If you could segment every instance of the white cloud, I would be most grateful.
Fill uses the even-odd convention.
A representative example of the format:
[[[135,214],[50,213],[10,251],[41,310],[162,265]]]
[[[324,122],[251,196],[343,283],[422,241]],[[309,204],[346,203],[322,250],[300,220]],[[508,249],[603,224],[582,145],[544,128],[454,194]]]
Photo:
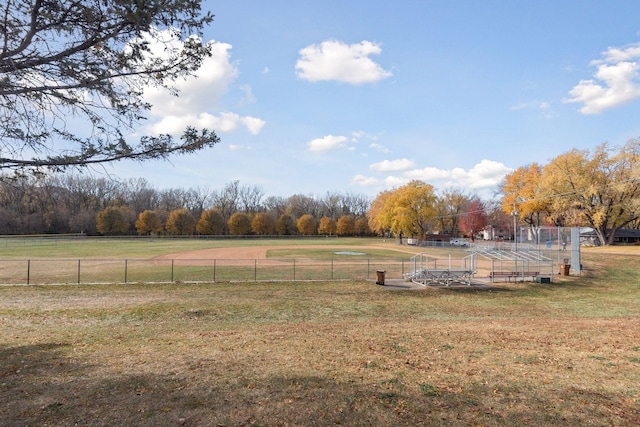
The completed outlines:
[[[635,44],[623,49],[617,48],[609,48],[603,55],[602,59],[592,61],[590,65],[598,67],[593,79],[582,80],[569,92],[570,98],[564,100],[565,103],[580,103],[584,104],[580,111],[584,114],[597,114],[614,107],[627,103],[640,97],[640,87],[638,83],[638,77],[640,77],[640,64],[635,61],[640,60],[640,44]]]
[[[212,41],[208,42],[212,48],[212,56],[204,59],[201,68],[195,72],[195,76],[175,81],[178,97],[165,89],[157,87],[145,87],[144,97],[152,106],[150,112],[153,119],[146,130],[151,134],[167,133],[175,135],[181,133],[188,126],[199,128],[205,127],[222,133],[235,131],[241,126],[254,135],[259,133],[265,124],[264,120],[249,116],[242,117],[232,112],[218,112],[222,99],[238,76],[237,66],[230,61],[231,44]],[[151,50],[154,56],[168,55],[167,45],[172,49],[180,49],[182,41],[170,37],[170,31],[159,31],[160,37],[164,39],[164,43],[159,43],[151,39]],[[244,94],[241,104],[255,101],[249,86],[245,85],[240,88]]]
[[[243,92],[243,96],[240,101],[240,105],[244,105],[254,103],[256,100],[255,96],[254,96],[251,88],[249,84],[245,84],[240,86],[240,90]]]
[[[552,109],[552,103],[547,101],[540,101],[535,100],[531,101],[525,102],[520,102],[508,108],[511,111],[536,111],[542,114],[543,117],[547,118],[551,118],[555,116],[555,115]]]
[[[155,135],[163,133],[170,134],[176,134],[181,132],[188,126],[193,126],[197,128],[204,128],[211,129],[221,133],[228,133],[237,130],[240,125],[244,126],[251,134],[255,135],[259,133],[265,123],[263,120],[249,116],[242,117],[235,113],[228,112],[224,112],[217,116],[207,113],[203,113],[196,115],[191,114],[180,116],[169,115],[165,116],[157,122],[147,127],[148,132]]]
[[[377,143],[371,143],[370,146],[372,148],[379,152],[386,154],[386,153],[390,153],[390,150],[382,145],[381,145]]]
[[[259,134],[262,128],[266,123],[264,120],[250,116],[244,116],[239,119],[240,121],[247,129],[253,136]]]
[[[523,102],[519,102],[519,103],[510,107],[509,109],[512,111],[524,110],[525,109],[530,108],[531,104],[529,103]]]
[[[508,173],[512,172],[512,169],[499,162],[484,159],[468,171],[464,173],[464,177],[461,181],[466,184],[465,187],[473,189],[480,189],[489,188],[497,186]]]
[[[200,69],[196,71],[195,77],[177,80],[175,84],[180,96],[175,96],[165,89],[158,87],[145,87],[144,98],[153,105],[151,113],[156,116],[172,115],[176,116],[197,113],[216,107],[222,98],[228,91],[230,85],[238,77],[238,71],[235,65],[230,62],[230,54],[231,44],[209,41],[212,48],[212,56],[205,58]],[[157,56],[164,56],[164,46],[157,43],[152,45],[152,52]],[[180,40],[173,40],[173,44],[180,44]]]
[[[640,43],[634,43],[623,49],[611,47],[605,52],[603,52],[604,58],[600,60],[595,60],[590,63],[593,65],[599,65],[609,63],[615,63],[628,61],[632,61],[636,59],[640,58]]]
[[[384,179],[384,184],[386,188],[394,188],[407,184],[410,180],[406,178],[402,177],[393,176],[389,176]]]
[[[364,175],[360,174],[359,174],[355,176],[354,176],[351,181],[352,184],[357,185],[364,187],[374,187],[380,185],[380,181],[374,177],[368,177]]]
[[[342,136],[327,135],[327,136],[321,138],[317,138],[309,142],[308,145],[309,151],[316,152],[324,152],[332,150],[346,147],[346,142],[349,141],[349,138]]]
[[[376,82],[391,76],[391,72],[385,70],[369,58],[370,55],[377,55],[381,53],[381,49],[378,44],[367,41],[363,41],[356,44],[348,45],[339,41],[325,41],[318,45],[311,45],[304,48],[299,51],[300,56],[296,64],[296,73],[299,78],[313,82],[324,81],[337,81],[357,85]]]
[[[427,167],[420,169],[415,169],[409,170],[399,175],[391,175],[381,179],[373,177],[368,177],[364,175],[357,175],[352,179],[352,183],[364,186],[381,186],[387,188],[393,188],[403,185],[412,180],[421,180],[429,183],[433,185],[437,188],[444,188],[457,187],[466,189],[472,191],[479,191],[494,188],[499,185],[506,174],[510,173],[513,170],[501,163],[489,160],[483,160],[468,170],[461,168],[445,169],[441,169],[434,167]],[[384,168],[372,168],[373,169],[380,172],[394,172],[391,170],[384,170]],[[389,161],[389,166],[393,163]]]
[[[398,159],[396,160],[385,160],[381,162],[370,165],[370,168],[377,172],[394,172],[401,171],[413,168],[415,166],[415,162],[411,160],[407,159]]]
[[[426,167],[422,169],[418,169],[410,171],[405,174],[406,177],[412,179],[417,179],[429,182],[433,180],[440,180],[450,178],[452,178],[453,174],[453,170],[444,170],[433,167]]]
[[[345,149],[349,151],[355,151],[356,149],[354,145],[362,139],[376,140],[376,136],[363,131],[351,131],[351,137],[343,136],[335,136],[331,134],[321,138],[316,138],[308,143],[308,149],[312,152],[324,152],[339,149]]]

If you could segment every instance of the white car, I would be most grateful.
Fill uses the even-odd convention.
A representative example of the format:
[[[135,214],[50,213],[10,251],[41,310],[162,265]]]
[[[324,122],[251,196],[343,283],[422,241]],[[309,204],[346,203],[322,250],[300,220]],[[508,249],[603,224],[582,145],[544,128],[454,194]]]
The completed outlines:
[[[469,246],[468,242],[459,240],[458,239],[454,239],[450,241],[450,245],[453,246],[457,246],[462,247]]]

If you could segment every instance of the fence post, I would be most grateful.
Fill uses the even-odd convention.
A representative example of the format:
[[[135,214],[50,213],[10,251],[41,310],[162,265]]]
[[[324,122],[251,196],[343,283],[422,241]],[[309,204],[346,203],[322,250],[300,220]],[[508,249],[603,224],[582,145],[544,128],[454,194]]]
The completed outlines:
[[[125,259],[124,274],[124,283],[127,284],[128,280],[128,259]]]
[[[31,284],[30,283],[30,260],[31,262],[30,258],[27,262],[27,285]]]
[[[82,260],[78,259],[77,277],[77,282],[78,286],[80,283],[81,261]]]
[[[212,260],[214,261],[213,270],[213,280],[215,283],[216,279],[216,263],[217,259]]]
[[[257,282],[257,259],[254,259],[254,282]]]
[[[296,260],[294,257],[293,262],[293,281],[297,280],[296,279]]]
[[[173,283],[174,281],[174,259],[172,259],[171,262],[171,278],[170,282]]]

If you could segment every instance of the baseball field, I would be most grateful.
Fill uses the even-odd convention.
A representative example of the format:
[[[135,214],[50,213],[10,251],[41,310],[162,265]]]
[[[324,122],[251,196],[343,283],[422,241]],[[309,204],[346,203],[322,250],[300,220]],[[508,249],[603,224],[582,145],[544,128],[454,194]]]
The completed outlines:
[[[37,285],[7,284],[0,286],[0,425],[129,425],[192,426],[353,425],[357,426],[438,425],[571,426],[640,424],[640,247],[583,249],[583,275],[555,277],[553,283],[509,282],[482,289],[428,288],[415,290],[390,290],[369,280],[164,283],[122,283]],[[362,256],[378,259],[411,257],[418,249],[379,239],[316,239],[295,241],[115,240],[92,241],[0,242],[0,260],[11,261],[53,259],[225,259],[332,258]]]

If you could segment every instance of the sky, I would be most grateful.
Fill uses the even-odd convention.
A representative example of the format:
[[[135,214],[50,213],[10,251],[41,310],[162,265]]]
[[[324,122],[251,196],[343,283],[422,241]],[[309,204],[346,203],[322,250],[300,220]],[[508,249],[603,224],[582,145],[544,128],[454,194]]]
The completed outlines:
[[[640,2],[576,0],[414,0],[379,1],[333,0],[219,0],[202,2],[216,17],[212,25],[205,30],[204,41],[213,43],[213,56],[204,63],[198,78],[179,82],[180,98],[150,89],[145,96],[154,106],[139,133],[179,133],[187,124],[215,130],[222,141],[211,149],[165,161],[117,163],[107,171],[120,178],[144,178],[156,188],[196,188],[216,190],[237,179],[243,186],[259,186],[267,196],[311,195],[320,197],[330,192],[361,194],[373,197],[417,178],[440,190],[457,189],[487,199],[493,197],[502,178],[516,168],[536,162],[542,165],[571,149],[591,150],[606,141],[616,147],[640,135]]]

